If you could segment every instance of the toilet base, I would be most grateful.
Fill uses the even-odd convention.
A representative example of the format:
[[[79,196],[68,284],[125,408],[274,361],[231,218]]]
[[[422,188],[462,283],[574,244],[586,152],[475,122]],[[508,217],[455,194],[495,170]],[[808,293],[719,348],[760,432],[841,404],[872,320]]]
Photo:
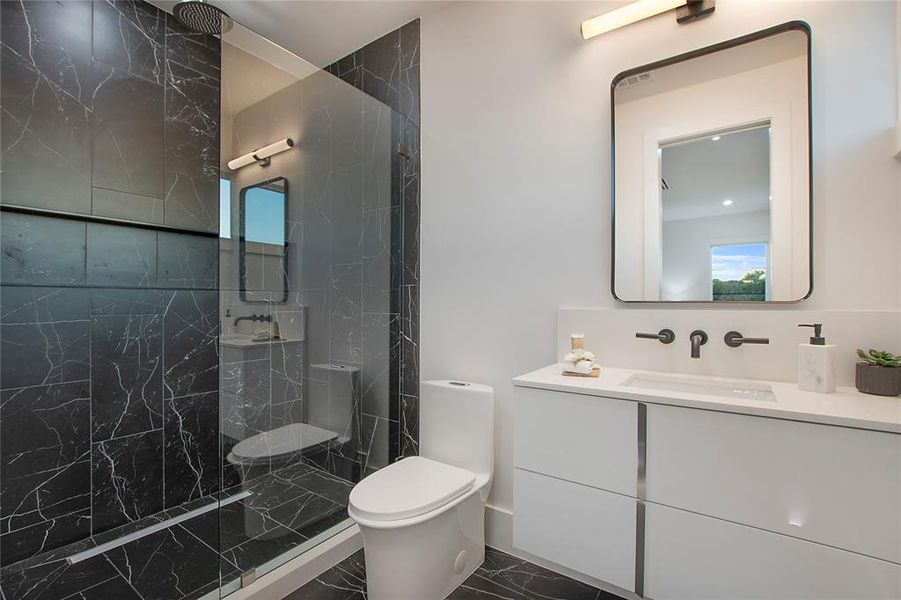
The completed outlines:
[[[480,493],[475,492],[453,507],[417,524],[387,529],[361,526],[363,536],[368,596],[369,600],[443,600],[481,565],[485,558],[484,532],[485,506]]]

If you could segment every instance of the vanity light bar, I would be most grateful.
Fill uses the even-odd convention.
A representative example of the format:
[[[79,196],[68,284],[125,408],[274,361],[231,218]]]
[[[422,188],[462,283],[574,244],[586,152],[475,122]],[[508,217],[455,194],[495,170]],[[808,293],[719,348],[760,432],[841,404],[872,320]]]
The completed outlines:
[[[637,0],[629,4],[585,21],[581,24],[581,34],[585,40],[645,19],[676,9],[678,10],[676,19],[678,23],[686,23],[711,14],[715,8],[715,0]]]
[[[290,149],[295,145],[291,138],[285,138],[246,154],[233,159],[227,163],[228,168],[232,170],[236,170],[255,162],[263,166],[268,166],[271,156]]]
[[[581,26],[581,32],[584,39],[588,39],[671,10],[686,4],[687,0],[638,0],[629,4],[583,22]]]

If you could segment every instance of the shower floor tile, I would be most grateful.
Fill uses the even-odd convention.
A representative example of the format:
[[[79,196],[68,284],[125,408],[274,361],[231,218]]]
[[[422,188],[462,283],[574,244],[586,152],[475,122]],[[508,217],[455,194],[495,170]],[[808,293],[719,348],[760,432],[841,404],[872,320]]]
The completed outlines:
[[[458,588],[449,596],[449,600],[622,600],[618,597],[567,577],[491,548],[486,548],[486,561]],[[362,549],[282,600],[366,600],[366,587],[364,555]]]
[[[296,465],[265,476],[222,494],[223,499],[242,491],[251,491],[252,495],[71,565],[65,560],[70,556],[216,501],[215,497],[205,497],[39,556],[4,567],[0,572],[0,599],[12,600],[193,600],[215,590],[219,583],[233,580],[243,572],[273,559],[347,518],[346,505],[332,500],[346,497],[353,485],[308,466]]]

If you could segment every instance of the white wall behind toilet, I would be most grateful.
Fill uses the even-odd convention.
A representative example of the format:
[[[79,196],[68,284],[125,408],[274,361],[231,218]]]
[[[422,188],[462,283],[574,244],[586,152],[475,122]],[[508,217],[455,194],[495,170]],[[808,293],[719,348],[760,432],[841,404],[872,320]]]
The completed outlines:
[[[556,311],[561,306],[603,308],[584,317],[606,319],[649,309],[615,305],[610,293],[609,150],[609,82],[619,71],[794,19],[807,20],[813,31],[813,78],[815,281],[812,299],[787,309],[797,311],[797,322],[823,314],[809,310],[898,309],[901,247],[898,242],[901,163],[894,159],[898,75],[895,2],[736,2],[720,0],[711,19],[680,27],[668,13],[585,42],[577,33],[581,21],[622,4],[601,2],[493,3],[456,3],[423,17],[421,49],[423,138],[421,379],[464,378],[492,385],[496,391],[496,478],[490,503],[503,510],[512,509],[512,376],[555,362]],[[678,330],[704,325],[699,317],[724,311],[700,306],[702,312],[668,309],[665,320]],[[772,335],[791,324],[774,312],[756,308],[752,335]],[[792,344],[805,340],[803,331],[781,333],[796,336]],[[728,314],[745,315],[750,311],[727,308]],[[688,355],[686,345],[671,350]],[[896,319],[891,337],[900,335]]]

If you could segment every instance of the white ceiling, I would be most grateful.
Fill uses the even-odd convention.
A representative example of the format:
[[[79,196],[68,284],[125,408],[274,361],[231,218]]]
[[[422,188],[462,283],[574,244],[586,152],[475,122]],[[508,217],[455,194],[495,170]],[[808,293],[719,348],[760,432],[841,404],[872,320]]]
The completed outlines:
[[[438,10],[451,2],[436,0],[408,0],[402,1],[370,0],[211,0],[211,2],[226,11],[233,19],[317,66],[323,67],[410,21],[425,14]],[[170,12],[175,0],[150,0],[154,4]]]
[[[769,210],[770,179],[769,166],[770,156],[768,127],[721,135],[717,142],[708,137],[662,148],[661,175],[670,189],[662,191],[664,221],[700,218]],[[724,206],[723,200],[732,200],[732,205]]]

